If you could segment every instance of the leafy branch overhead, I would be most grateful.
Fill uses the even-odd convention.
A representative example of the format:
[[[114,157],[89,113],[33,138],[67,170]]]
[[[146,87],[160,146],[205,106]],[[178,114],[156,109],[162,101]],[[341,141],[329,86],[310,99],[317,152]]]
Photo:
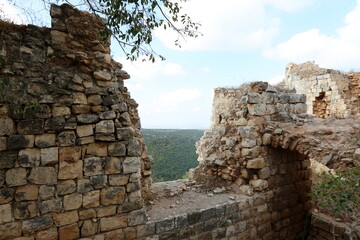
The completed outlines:
[[[200,34],[198,31],[200,24],[195,22],[186,14],[182,14],[182,8],[180,5],[188,0],[168,1],[170,0],[80,0],[80,4],[84,5],[93,13],[105,18],[107,30],[102,32],[105,38],[111,34],[117,40],[128,59],[133,61],[144,55],[151,61],[154,62],[156,57],[160,57],[163,61],[165,58],[154,51],[151,46],[154,30],[161,28],[174,31],[179,35],[175,41],[176,46],[181,47],[181,41],[188,37],[192,37],[197,38]],[[71,4],[79,3],[79,1],[73,0],[64,1]],[[42,0],[49,3],[55,2],[59,4],[59,0]]]

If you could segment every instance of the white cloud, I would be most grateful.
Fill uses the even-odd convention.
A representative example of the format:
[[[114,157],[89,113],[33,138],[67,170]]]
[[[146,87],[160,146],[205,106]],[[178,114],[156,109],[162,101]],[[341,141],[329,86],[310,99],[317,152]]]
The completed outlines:
[[[202,67],[201,70],[202,72],[207,73],[211,71],[212,70],[208,67]]]
[[[313,4],[316,0],[300,0],[302,1],[296,0],[265,0],[265,3],[267,3],[274,6],[275,7],[288,12],[292,12],[300,10],[305,8]]]
[[[284,80],[284,75],[280,75],[276,76],[268,80],[268,83],[272,85],[277,85],[275,84],[279,83]]]
[[[182,66],[176,63],[169,62],[165,62],[158,59],[155,63],[148,61],[143,61],[140,59],[136,61],[132,62],[123,58],[119,58],[115,61],[117,61],[123,64],[124,70],[128,72],[131,76],[131,79],[136,80],[152,80],[156,77],[162,76],[171,77],[181,76],[186,75],[186,73]]]
[[[21,13],[21,12],[16,9],[13,5],[6,0],[0,0],[0,19],[2,19],[10,21],[16,24],[24,24],[26,23],[25,18]]]
[[[337,36],[328,36],[321,33],[319,29],[314,29],[294,35],[288,40],[279,44],[275,47],[264,52],[265,57],[283,59],[293,62],[302,62],[311,60],[315,60],[319,65],[328,67],[344,69],[354,66],[359,66],[360,62],[360,12],[360,0],[357,0],[357,5],[355,9],[348,13],[345,19],[345,26],[337,30]]]

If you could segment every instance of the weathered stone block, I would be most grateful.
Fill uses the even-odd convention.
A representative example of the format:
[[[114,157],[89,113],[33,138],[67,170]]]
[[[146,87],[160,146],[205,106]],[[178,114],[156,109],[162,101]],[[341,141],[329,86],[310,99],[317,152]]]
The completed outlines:
[[[128,225],[130,226],[134,226],[138,225],[145,224],[147,220],[146,214],[144,209],[140,209],[142,210],[133,211],[129,214],[128,219]]]
[[[268,181],[260,179],[256,179],[258,180],[250,180],[249,183],[255,190],[260,191],[261,191],[268,188]]]
[[[51,216],[47,215],[43,215],[32,219],[26,220],[22,222],[22,230],[24,234],[34,233],[35,232],[49,228],[53,225],[53,222]]]
[[[58,227],[74,223],[78,222],[79,218],[78,217],[78,212],[76,211],[68,211],[70,212],[61,213],[54,215],[53,219],[56,226]]]
[[[57,240],[58,238],[58,233],[57,228],[50,228],[52,229],[48,229],[44,231],[37,232],[36,236],[36,240]]]
[[[86,136],[88,137],[77,138],[76,140],[76,144],[79,145],[83,145],[93,143],[95,142],[95,140],[94,136]]]
[[[83,162],[79,160],[73,163],[70,163],[65,161],[61,161],[59,164],[59,168],[58,179],[61,180],[71,179],[80,178],[82,177],[82,174]]]
[[[156,222],[156,233],[162,233],[174,229],[175,224],[174,223],[174,218],[168,218],[170,219],[161,220],[163,221]],[[188,215],[189,221],[191,225],[191,221],[192,222],[196,223],[190,219],[192,219],[192,216],[196,216],[193,213],[192,215]],[[196,214],[199,218],[200,220],[200,214]]]
[[[79,125],[76,130],[78,137],[83,137],[90,136],[94,134],[93,127],[93,125]]]
[[[85,158],[84,161],[84,175],[87,176],[100,175],[104,174],[104,170],[105,160],[102,159],[104,158],[96,157],[92,157],[88,158]]]
[[[41,158],[41,163],[44,167],[46,165],[57,164],[58,162],[58,147],[52,147],[48,148],[43,148],[40,150]]]
[[[90,191],[93,190],[91,184],[90,180],[88,179],[79,179],[78,181],[77,192],[80,193],[85,193]]]
[[[76,137],[75,132],[73,131],[64,131],[60,133],[59,133],[57,137],[57,141],[59,146],[71,146],[75,145]]]
[[[99,122],[96,125],[96,133],[113,133],[115,132],[115,128],[113,120],[103,120]]]
[[[14,186],[19,186],[27,184],[27,173],[26,169],[22,168],[15,168],[8,170],[6,173],[6,181],[7,185],[11,187]]]
[[[108,110],[110,111],[100,112],[99,115],[100,119],[105,120],[109,120],[114,119],[116,118],[116,114],[114,110]]]
[[[114,217],[102,218],[100,220],[100,229],[102,232],[126,227],[128,224],[127,218],[124,216],[112,216]]]
[[[32,218],[38,215],[38,209],[36,204],[34,201],[30,201],[28,202],[15,202],[13,206],[14,210],[14,215],[15,219],[23,219]]]
[[[116,214],[117,206],[111,206],[107,207],[101,207],[96,210],[97,212],[97,217],[99,218],[104,217],[111,216]]]
[[[138,157],[126,157],[123,163],[123,170],[124,174],[135,173],[140,171],[140,158]]]
[[[116,140],[115,135],[116,134],[104,133],[96,133],[95,135],[95,139],[98,141],[110,142],[114,142]]]
[[[21,236],[22,232],[21,226],[21,222],[10,222],[12,223],[1,224],[0,227],[0,239],[13,239],[13,238]]]
[[[139,190],[140,190],[140,184],[138,183],[128,183],[126,188],[127,192],[133,192]]]
[[[87,101],[90,106],[99,105],[101,105],[103,101],[101,96],[97,94],[93,95],[91,95],[87,97]]]
[[[256,104],[261,103],[263,102],[262,95],[258,93],[253,92],[249,92],[251,93],[248,93],[247,100],[248,103],[252,104]]]
[[[87,148],[87,153],[88,155],[99,156],[107,156],[107,145],[102,143],[91,143],[93,144],[89,144]]]
[[[106,159],[105,170],[105,174],[117,174],[121,172],[121,169],[123,160],[122,158],[112,157],[107,157]]]
[[[247,157],[256,157],[260,155],[261,153],[261,148],[260,146],[256,146],[252,148],[243,148],[241,151],[241,155]]]
[[[266,114],[266,104],[249,104],[248,107],[249,112],[251,115],[258,116],[262,116]]]
[[[51,118],[47,120],[46,119],[45,125],[45,129],[49,131],[56,132],[60,131],[64,129],[65,125],[66,122],[64,117],[57,117],[55,118]]]
[[[248,161],[246,167],[250,169],[261,169],[265,167],[266,163],[264,159],[265,158],[259,157],[261,158],[257,158],[249,160]]]
[[[0,205],[0,224],[11,222],[13,218],[12,213],[12,209],[11,204],[4,204]]]
[[[82,115],[77,115],[77,122],[81,124],[88,124],[95,123],[99,120],[99,116],[95,114],[80,114]]]
[[[126,141],[133,138],[134,136],[134,131],[133,129],[129,127],[124,127],[126,128],[116,128],[117,136],[118,140],[122,140]]]
[[[91,176],[91,184],[94,190],[95,189],[100,189],[106,186],[107,184],[107,175],[98,175],[96,176]]]
[[[72,108],[72,113],[77,115],[80,114],[89,114],[91,110],[91,107],[88,105],[80,104],[82,105],[73,105]],[[86,97],[85,100],[87,101]]]
[[[25,120],[21,120],[18,124],[17,130],[19,134],[25,135],[28,134],[40,134],[44,132],[44,120],[42,119],[27,119]]]
[[[79,211],[79,216],[80,220],[91,219],[96,218],[97,215],[94,209],[87,209]]]
[[[0,157],[0,169],[12,168],[15,167],[16,161],[17,163],[18,152],[16,151],[3,151],[5,152],[1,152]]]
[[[40,135],[36,135],[35,138],[35,146],[39,147],[40,148],[44,148],[51,147],[55,146],[56,136],[55,134],[42,134]]]
[[[243,138],[241,143],[242,147],[249,148],[254,147],[256,144],[256,139]]]
[[[30,181],[36,184],[56,184],[57,182],[57,176],[54,168],[52,167],[34,167],[36,168],[32,168],[31,171],[29,178],[28,176],[29,181]]]
[[[7,138],[5,137],[0,137],[0,151],[3,151],[7,149]]]
[[[79,209],[81,207],[82,203],[82,194],[74,193],[69,195],[64,196],[64,208],[66,211],[70,210]]]
[[[123,126],[130,126],[132,124],[130,114],[127,112],[125,112],[121,114],[120,117],[120,121]]]
[[[115,104],[111,106],[111,109],[115,111],[120,113],[125,112],[129,111],[128,110],[128,107],[126,103],[125,102],[122,102]]]
[[[74,180],[65,180],[67,181],[62,181],[58,182],[57,187],[57,192],[59,195],[63,195],[72,193],[76,191],[77,187],[77,186]]]
[[[127,184],[129,180],[129,176],[125,175],[110,175],[109,178],[109,184],[113,186],[122,186]]]
[[[270,169],[269,167],[265,167],[263,168],[258,172],[259,178],[265,180],[263,179],[268,179],[270,177],[271,173]]]
[[[128,145],[128,156],[131,156],[136,157],[140,156],[140,145],[139,140],[134,138],[135,139],[130,139]]]
[[[36,148],[26,148],[28,149],[23,149],[19,151],[18,161],[21,167],[36,167],[40,165],[40,149]]]
[[[81,228],[81,236],[84,237],[93,235],[97,233],[97,223],[92,221],[93,220],[85,220]]]
[[[61,199],[52,199],[50,200],[43,201],[40,203],[40,207],[39,207],[41,214],[44,214],[54,212],[56,213],[61,212],[62,208],[62,203]]]
[[[125,199],[125,188],[123,187],[108,187],[110,188],[105,188],[101,190],[101,204],[105,206],[106,206],[114,204],[121,204]]]
[[[289,103],[290,99],[290,94],[288,93],[279,93],[275,95],[274,103],[282,103],[284,104]]]
[[[0,136],[9,135],[15,134],[16,131],[15,126],[15,122],[11,118],[1,117],[0,120]]]
[[[39,187],[36,185],[27,185],[19,187],[16,190],[15,197],[16,201],[27,201],[36,200],[38,199]]]
[[[100,204],[100,190],[94,190],[96,191],[91,191],[84,194],[83,197],[83,207],[85,208],[89,208],[98,207]]]
[[[42,185],[41,185],[39,189],[39,196],[41,200],[45,200],[50,199],[54,197],[55,189],[56,188],[52,186]]]
[[[14,192],[15,192],[13,188],[8,188],[4,187],[6,188],[0,188],[0,204],[8,203],[8,202],[12,201],[12,200],[14,196]]]
[[[66,117],[71,115],[71,109],[68,107],[58,106],[54,106],[52,109],[52,113],[53,117]]]
[[[69,240],[74,239],[78,239],[80,237],[80,233],[79,228],[77,223],[75,223],[73,224],[64,226],[59,228],[59,239]]]
[[[63,147],[59,148],[59,161],[74,162],[78,161],[81,157],[81,147],[75,146],[73,147]]]
[[[143,208],[143,204],[140,199],[139,201],[132,201],[134,202],[127,201],[122,203],[118,208],[118,213],[126,213],[131,212],[135,210],[139,210],[139,209]]]
[[[34,135],[10,135],[8,139],[7,146],[7,148],[11,150],[14,149],[30,148],[34,146],[34,139],[35,139]]]

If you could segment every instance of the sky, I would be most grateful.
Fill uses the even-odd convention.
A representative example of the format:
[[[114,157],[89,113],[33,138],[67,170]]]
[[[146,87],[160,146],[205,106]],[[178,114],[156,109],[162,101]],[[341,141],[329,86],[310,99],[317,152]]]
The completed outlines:
[[[214,89],[218,87],[238,87],[242,84],[254,81],[265,81],[275,84],[283,79],[286,65],[290,62],[299,63],[313,60],[322,67],[348,71],[360,71],[360,0],[225,0],[221,1],[215,0],[191,0],[182,4],[184,12],[202,24],[200,30],[204,36],[194,39],[186,39],[180,50],[173,43],[175,35],[170,31],[155,30],[153,46],[156,52],[166,57],[166,61],[158,61],[154,63],[138,61],[134,62],[127,61],[121,49],[113,42],[111,53],[114,59],[122,63],[124,68],[132,77],[124,83],[137,103],[143,128],[163,128],[206,129],[210,127],[213,95]],[[19,23],[26,23],[30,21],[36,21],[46,25],[50,21],[47,11],[42,4],[24,0],[0,0],[0,14],[5,15]],[[30,20],[20,14],[10,3],[22,2],[21,6],[33,8]]]

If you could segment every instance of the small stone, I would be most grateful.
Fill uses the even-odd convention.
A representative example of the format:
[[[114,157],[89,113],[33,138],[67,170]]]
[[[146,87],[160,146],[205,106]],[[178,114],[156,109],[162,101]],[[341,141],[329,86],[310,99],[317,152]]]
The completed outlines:
[[[8,149],[17,149],[30,148],[34,146],[34,139],[35,139],[34,135],[10,135],[8,139],[7,146]]]
[[[123,216],[112,216],[114,217],[101,218],[100,221],[100,227],[101,231],[107,231],[111,230],[125,227],[128,225],[127,220],[127,218]]]
[[[71,163],[65,161],[61,161],[59,165],[59,168],[58,179],[61,180],[71,179],[80,178],[82,177],[82,173],[83,163],[82,161],[78,161]]]
[[[105,158],[108,154],[107,151],[107,144],[101,143],[91,143],[93,144],[89,144],[86,151],[88,155],[99,156],[99,157],[104,156]]]
[[[36,167],[40,165],[40,149],[34,148],[26,148],[28,149],[23,149],[19,151],[18,161],[21,167]]]
[[[264,168],[266,163],[265,162],[264,158],[260,157],[262,158],[257,158],[249,160],[248,159],[247,165],[246,167],[250,169],[259,169]]]
[[[91,191],[84,194],[83,197],[83,207],[85,208],[89,208],[98,207],[100,204],[100,191],[98,190],[94,190],[96,191]]]
[[[0,120],[0,136],[9,135],[11,135],[15,133],[16,131],[15,126],[15,122],[11,118],[7,118],[1,117]]]
[[[109,184],[112,186],[122,186],[127,184],[129,180],[129,176],[125,175],[110,175],[109,178]]]
[[[40,148],[45,148],[55,146],[56,136],[55,134],[43,134],[39,135],[36,135],[35,138],[35,146],[39,147]]]
[[[271,174],[270,168],[269,167],[265,167],[263,168],[258,172],[259,178],[264,180],[269,178]]]
[[[121,168],[123,159],[115,157],[109,157],[107,158],[106,159],[105,170],[105,174],[116,174],[121,172]]]
[[[85,193],[90,191],[93,190],[91,184],[90,180],[88,179],[79,179],[78,181],[77,192],[80,193]]]
[[[15,197],[16,201],[31,201],[36,200],[38,199],[39,187],[36,185],[27,185],[19,187],[16,190]]]
[[[71,115],[71,109],[68,107],[55,107],[57,106],[53,107],[52,112],[53,117],[67,117]]]
[[[249,148],[256,146],[256,139],[243,138],[241,143],[242,147]]]
[[[258,116],[262,116],[266,114],[266,104],[249,104],[248,107],[249,112],[251,115]]]
[[[115,215],[116,213],[117,207],[115,204],[114,206],[104,207],[98,208],[97,211],[97,217],[99,218]]]
[[[79,105],[73,105],[72,108],[72,113],[77,115],[80,114],[89,114],[91,110],[91,107],[88,105],[81,104]]]
[[[39,189],[39,196],[41,200],[46,200],[50,199],[54,197],[55,188],[52,186],[41,185]]]
[[[131,124],[131,118],[129,113],[127,112],[123,112],[125,113],[122,113],[120,117],[120,121],[123,126],[130,126]]]
[[[7,138],[5,137],[0,137],[0,151],[2,151],[6,150],[7,146]]]
[[[13,200],[14,194],[14,189],[12,188],[0,188],[0,204],[8,203],[9,202]]]
[[[111,205],[114,204],[122,204],[120,203],[124,202],[126,193],[125,192],[125,188],[123,187],[108,187],[110,188],[105,188],[101,190],[101,204],[105,206]]]
[[[58,133],[57,140],[59,145],[62,146],[71,146],[75,145],[76,137],[75,132],[73,131],[64,131],[59,134]]]
[[[100,112],[99,111],[99,115],[100,119],[105,120],[111,120],[116,118],[116,114],[114,110],[108,110],[110,111]]]
[[[85,94],[80,92],[75,93],[73,94],[74,104],[81,104],[85,105],[89,102],[87,102],[87,98]]]
[[[78,239],[80,237],[80,233],[79,228],[77,223],[75,223],[73,224],[64,226],[59,228],[59,239]]]
[[[96,176],[91,176],[91,184],[94,190],[95,189],[100,189],[106,186],[107,184],[107,175],[98,175]]]
[[[253,194],[253,188],[249,187],[251,186],[246,185],[242,185],[239,189],[244,195],[248,196],[252,196]]]
[[[31,171],[29,178],[28,176],[29,181],[30,181],[36,184],[56,184],[57,182],[57,176],[54,168],[52,167],[34,167],[36,168],[32,168]]]
[[[57,164],[58,162],[58,147],[53,147],[49,148],[43,148],[40,150],[41,156],[41,163],[44,167],[46,165]]]
[[[95,79],[99,80],[110,81],[112,78],[112,76],[110,72],[102,70],[97,70],[99,71],[95,71],[94,74]]]
[[[0,157],[0,169],[4,169],[11,168],[15,167],[16,161],[17,163],[18,152],[16,151],[4,151],[6,152],[1,152]]]
[[[128,147],[128,156],[136,157],[140,156],[140,144],[138,140],[134,138],[134,139],[129,140]]]
[[[96,94],[97,95],[91,95],[87,97],[87,101],[90,106],[92,106],[101,105],[103,101],[101,96]]]
[[[9,187],[15,186],[19,186],[27,184],[27,174],[26,169],[22,168],[12,168],[6,172],[6,182]]]
[[[79,211],[79,216],[80,220],[89,219],[97,218],[96,217],[97,215],[94,209],[87,209]]]
[[[254,104],[258,104],[263,102],[262,95],[261,95],[258,93],[253,92],[249,92],[247,98],[248,96],[247,103]]]
[[[84,175],[87,176],[100,175],[104,174],[104,170],[103,166],[105,163],[106,162],[101,159],[103,158],[97,157],[92,157],[88,158],[85,158],[84,161]]]
[[[139,172],[140,170],[140,158],[138,157],[126,157],[123,163],[123,170],[124,174],[133,173]]]
[[[112,105],[111,108],[111,109],[120,113],[128,111],[128,107],[126,103],[124,102],[120,102],[120,103]]]
[[[77,211],[70,211],[68,212],[62,213],[54,215],[54,217],[53,217],[55,225],[58,227],[70,224],[77,222],[79,220]]]
[[[57,187],[57,192],[59,195],[63,195],[70,194],[76,191],[77,187],[77,186],[74,180],[68,180],[64,181],[58,182]]]
[[[13,206],[14,210],[14,215],[15,219],[23,219],[32,218],[36,216],[37,216],[37,206],[35,202],[33,201],[28,201],[26,202],[15,202]]]
[[[4,205],[0,205],[0,224],[7,223],[12,221],[12,209],[11,204],[2,204]]]
[[[262,141],[263,145],[269,145],[271,142],[271,137],[273,136],[269,133],[265,133],[262,138]]]
[[[78,137],[83,137],[90,136],[94,134],[93,127],[93,125],[79,125],[76,130]]]
[[[64,117],[55,117],[57,118],[52,118],[48,119],[45,123],[45,129],[49,131],[56,132],[60,131],[64,129],[65,123],[66,122]]]
[[[77,122],[81,124],[88,124],[95,123],[99,120],[99,116],[95,114],[82,114],[77,116]]]
[[[96,124],[96,133],[113,133],[115,132],[115,128],[114,123],[112,120],[104,120],[100,121],[100,122]]]
[[[117,136],[118,140],[124,140],[126,141],[133,138],[134,134],[134,130],[133,129],[129,127],[124,127],[126,128],[118,128],[116,129],[117,133]]]
[[[133,211],[129,214],[128,218],[128,222],[129,226],[134,226],[138,225],[145,224],[147,220],[145,211],[144,209],[140,209],[142,210]]]
[[[78,138],[76,140],[76,144],[79,145],[83,145],[93,143],[95,142],[95,140],[94,136],[90,136],[86,137]]]
[[[59,160],[60,162],[64,161],[69,162],[77,162],[81,157],[81,148],[76,146],[74,147],[61,147],[59,150]]]
[[[249,183],[255,190],[260,191],[261,191],[268,188],[268,182],[266,180],[258,179],[256,180],[250,180]]]
[[[62,203],[61,199],[52,199],[50,200],[46,200],[41,202],[40,205],[40,210],[41,214],[44,214],[52,212],[61,212],[62,208]]]
[[[81,236],[84,237],[88,236],[95,235],[97,231],[97,223],[94,222],[90,220],[85,220],[81,228]]]
[[[43,215],[32,219],[27,220],[22,222],[22,229],[24,234],[26,234],[33,233],[38,231],[43,230],[50,228],[53,224],[53,222],[51,216],[47,215]]]
[[[108,145],[108,154],[111,156],[125,156],[126,154],[126,147],[124,143],[118,142],[114,142],[116,143],[112,143]]]
[[[37,232],[36,236],[36,240],[57,240],[58,238],[58,233],[57,228],[52,228],[48,229],[44,231]]]

